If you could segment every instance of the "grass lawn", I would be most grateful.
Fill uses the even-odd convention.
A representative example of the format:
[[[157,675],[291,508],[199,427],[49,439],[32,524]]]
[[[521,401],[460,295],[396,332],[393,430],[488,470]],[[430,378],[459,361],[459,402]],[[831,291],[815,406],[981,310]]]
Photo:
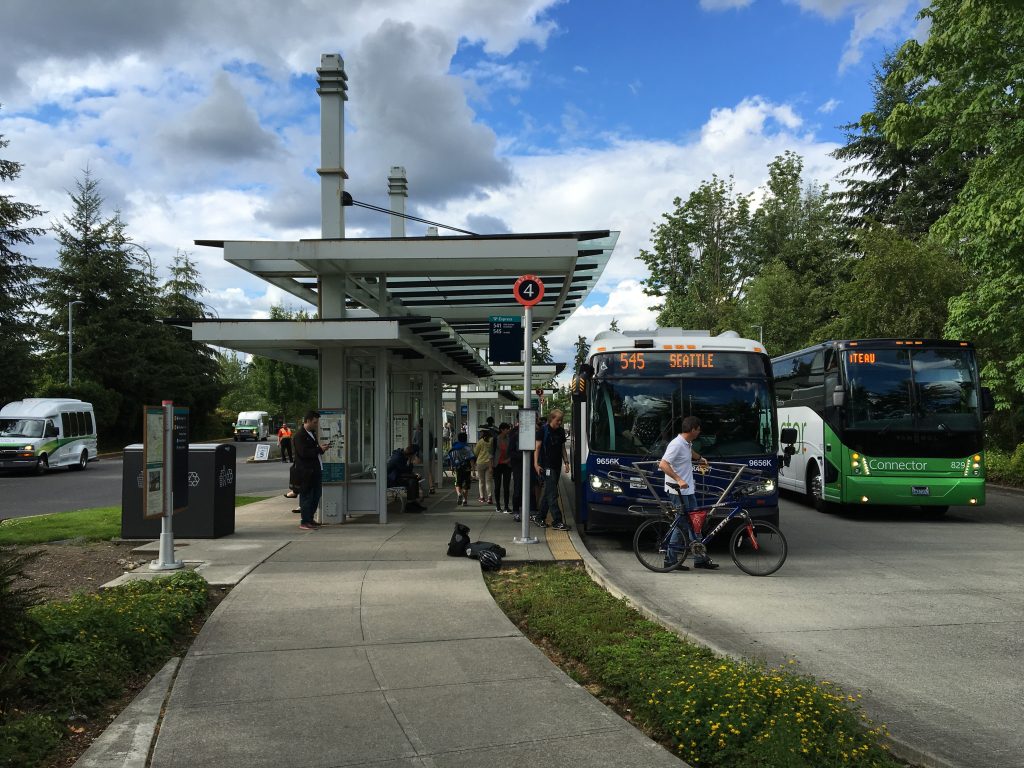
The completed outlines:
[[[0,523],[0,545],[31,545],[71,539],[81,539],[85,541],[105,541],[119,537],[121,530],[121,506],[109,506],[28,517],[7,519]],[[255,496],[236,496],[236,508],[262,500],[267,497]]]

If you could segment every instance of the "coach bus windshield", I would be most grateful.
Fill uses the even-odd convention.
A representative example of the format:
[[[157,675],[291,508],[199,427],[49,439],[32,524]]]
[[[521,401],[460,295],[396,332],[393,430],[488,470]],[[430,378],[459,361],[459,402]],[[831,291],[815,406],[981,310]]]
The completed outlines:
[[[879,349],[849,350],[845,352],[845,366],[849,397],[845,427],[852,429],[875,429],[884,428],[944,432],[977,430],[981,428],[976,366],[972,350],[951,348]]]
[[[681,417],[696,414],[702,421],[701,437],[696,445],[697,451],[711,459],[715,459],[771,453],[774,444],[770,389],[765,379],[728,380],[705,378],[664,378],[611,377],[597,379],[593,392],[589,429],[589,446],[591,451],[615,453],[622,456],[659,457],[671,439],[677,435]]]

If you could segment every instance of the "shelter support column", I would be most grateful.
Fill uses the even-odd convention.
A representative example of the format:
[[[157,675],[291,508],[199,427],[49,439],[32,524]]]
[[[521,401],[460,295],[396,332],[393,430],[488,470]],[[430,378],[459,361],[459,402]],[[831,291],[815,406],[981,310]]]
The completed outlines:
[[[346,357],[344,348],[320,348],[320,408],[338,408],[347,409],[345,398],[345,375]],[[346,484],[324,484],[321,505],[321,519],[323,523],[334,524],[343,522],[347,513]]]
[[[387,462],[390,454],[389,445],[391,417],[390,410],[390,365],[389,352],[382,348],[377,350],[375,367],[376,385],[374,393],[375,401],[375,412],[378,416],[374,423],[375,435],[375,452],[377,505],[379,524],[387,524],[388,518],[386,498],[387,480]]]

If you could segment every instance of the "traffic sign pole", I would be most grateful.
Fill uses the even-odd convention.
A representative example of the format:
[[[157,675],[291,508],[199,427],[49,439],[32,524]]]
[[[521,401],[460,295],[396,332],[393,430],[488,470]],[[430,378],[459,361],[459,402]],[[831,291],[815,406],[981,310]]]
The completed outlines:
[[[159,545],[159,559],[151,562],[149,566],[150,570],[175,570],[183,568],[183,562],[174,558],[174,543],[172,525],[172,517],[174,512],[173,499],[174,427],[174,406],[171,400],[161,402],[164,409],[164,472],[163,476],[164,514],[161,520],[161,531]]]
[[[513,286],[513,294],[516,301],[524,307],[523,348],[524,378],[523,409],[530,408],[532,365],[532,307],[541,301],[544,295],[544,285],[542,280],[534,275],[522,275]],[[523,544],[531,544],[538,543],[538,539],[529,535],[531,486],[530,480],[532,471],[530,459],[534,448],[532,439],[524,446],[520,435],[520,449],[522,453],[522,497],[521,536],[513,539],[514,543]]]

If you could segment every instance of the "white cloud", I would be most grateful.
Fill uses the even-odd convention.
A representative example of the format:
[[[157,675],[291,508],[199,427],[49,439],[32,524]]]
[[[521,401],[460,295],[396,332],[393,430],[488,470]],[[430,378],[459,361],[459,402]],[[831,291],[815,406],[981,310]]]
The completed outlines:
[[[830,20],[836,20],[845,16],[853,16],[853,29],[841,56],[839,67],[840,72],[862,60],[862,47],[869,41],[877,39],[889,43],[895,43],[907,37],[915,27],[913,17],[924,4],[923,0],[786,0],[797,5],[803,10],[819,14]]]
[[[410,202],[422,216],[478,232],[528,232],[607,228],[621,231],[618,247],[590,303],[552,336],[558,358],[570,360],[576,335],[617,317],[623,328],[653,325],[652,300],[638,289],[647,269],[635,258],[675,196],[685,197],[712,174],[735,175],[737,191],[752,191],[765,181],[767,162],[788,148],[804,156],[806,178],[831,181],[839,165],[827,155],[836,146],[816,139],[795,107],[755,96],[711,110],[703,125],[675,141],[596,135],[584,111],[570,102],[563,105],[564,144],[540,153],[520,150],[520,136],[498,135],[469,106],[468,96],[501,86],[502,94],[528,87],[531,70],[525,65],[484,64],[459,74],[451,71],[453,55],[466,42],[500,54],[524,45],[543,46],[555,29],[542,15],[553,2],[538,0],[441,0],[427,5],[410,0],[346,0],[344,14],[329,0],[308,0],[301,15],[269,0],[198,5],[188,0],[166,0],[147,18],[121,12],[116,5],[64,3],[72,29],[46,21],[58,4],[8,0],[0,42],[0,81],[10,85],[0,116],[0,133],[11,143],[5,155],[25,162],[22,176],[3,192],[51,211],[42,224],[69,211],[68,191],[87,166],[101,182],[107,210],[120,209],[135,240],[149,249],[159,269],[165,268],[179,248],[193,253],[210,293],[204,299],[223,317],[265,316],[274,301],[299,302],[224,261],[220,249],[193,246],[193,239],[295,239],[319,236],[319,105],[310,80],[322,52],[344,50],[352,100],[346,103],[346,167],[351,177],[348,189],[358,199],[382,203],[389,167],[403,164],[410,178]],[[384,217],[347,208],[348,234],[384,233]],[[46,266],[55,261],[54,241],[44,237],[30,253]],[[574,138],[585,139],[588,149],[571,145]]]
[[[841,102],[834,98],[830,98],[816,109],[819,113],[830,114],[838,107]]]

